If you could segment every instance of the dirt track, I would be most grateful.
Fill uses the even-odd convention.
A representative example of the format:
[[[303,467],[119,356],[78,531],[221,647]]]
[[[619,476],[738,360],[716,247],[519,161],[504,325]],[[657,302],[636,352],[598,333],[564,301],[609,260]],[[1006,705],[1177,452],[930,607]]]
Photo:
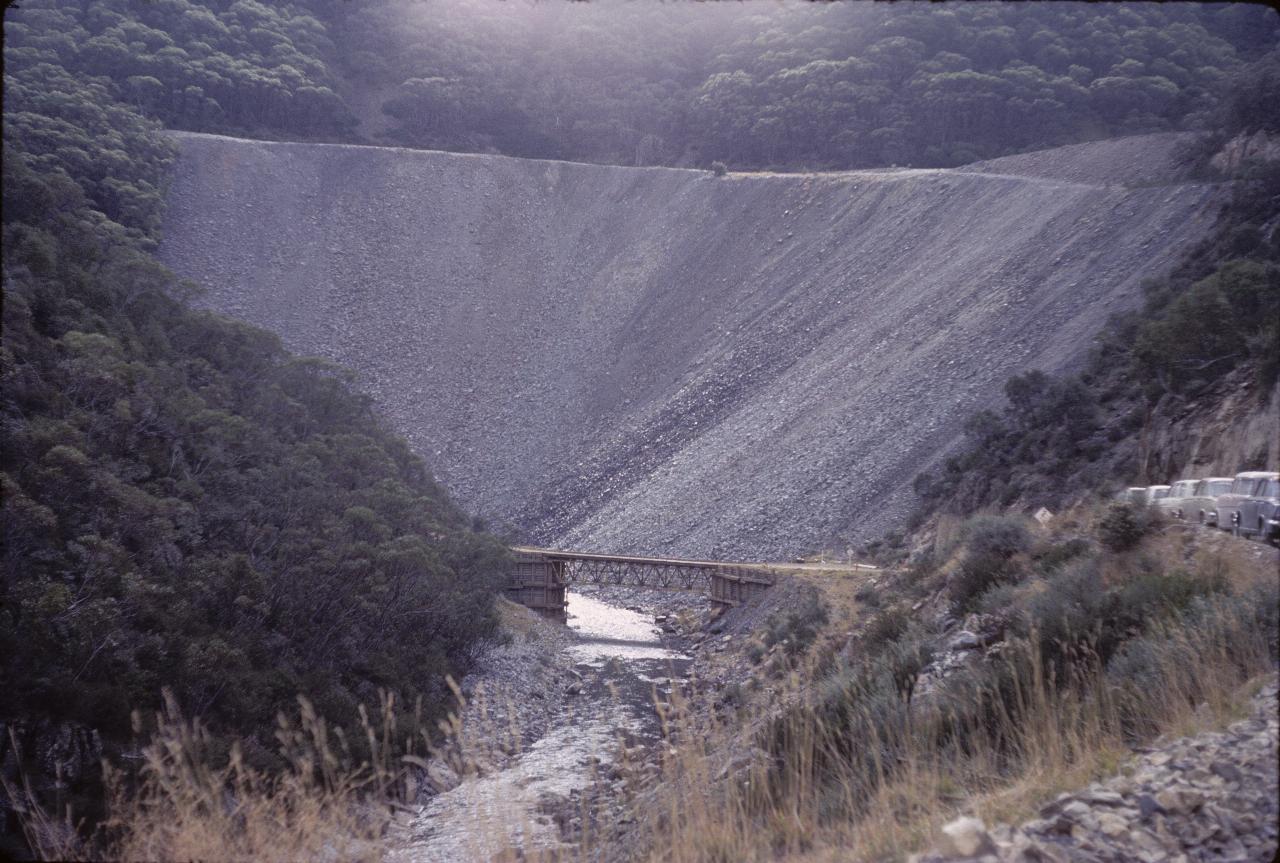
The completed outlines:
[[[1139,279],[1161,272],[1211,225],[1217,189],[1169,182],[1170,135],[1106,142],[988,162],[968,170],[714,177],[703,171],[614,167],[357,146],[270,143],[184,133],[161,256],[178,272],[206,285],[208,305],[278,331],[295,350],[331,357],[359,370],[363,385],[453,492],[473,509],[526,528],[530,541],[594,551],[784,560],[834,539],[873,535],[896,526],[909,506],[913,477],[945,454],[970,410],[997,402],[1004,379],[1028,368],[1060,369],[1078,359],[1109,314],[1136,303]]]

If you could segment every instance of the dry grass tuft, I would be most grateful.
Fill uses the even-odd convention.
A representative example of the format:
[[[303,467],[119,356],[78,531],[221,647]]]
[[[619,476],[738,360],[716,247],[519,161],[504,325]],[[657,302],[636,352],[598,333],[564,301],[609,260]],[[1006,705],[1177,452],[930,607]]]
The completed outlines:
[[[277,861],[312,859],[370,860],[382,857],[381,841],[392,815],[385,803],[395,771],[385,762],[392,734],[390,702],[385,704],[383,725],[375,726],[361,711],[372,759],[353,766],[346,740],[332,739],[326,726],[305,699],[300,699],[300,722],[296,726],[281,717],[277,734],[288,768],[277,775],[247,767],[237,745],[225,767],[209,766],[207,733],[198,721],[185,721],[172,699],[167,697],[157,736],[144,751],[145,764],[136,785],[116,771],[109,771],[110,817],[104,825],[109,856],[124,859],[205,859]]]

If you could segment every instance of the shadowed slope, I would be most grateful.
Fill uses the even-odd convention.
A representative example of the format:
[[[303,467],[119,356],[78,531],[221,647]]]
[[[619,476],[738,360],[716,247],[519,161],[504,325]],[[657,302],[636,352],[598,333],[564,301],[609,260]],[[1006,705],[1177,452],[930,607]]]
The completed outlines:
[[[1130,188],[1116,184],[1117,162],[1141,163],[1144,183],[1167,158],[1174,139],[1161,135],[1071,148],[1072,181],[1051,178],[1058,150],[984,163],[980,169],[711,177],[706,172],[612,167],[370,147],[269,143],[184,133],[161,255],[175,270],[209,287],[209,305],[278,331],[293,349],[328,356],[354,367],[390,418],[466,505],[528,528],[531,539],[604,551],[771,558],[803,551],[840,534],[868,535],[896,526],[910,502],[913,476],[947,451],[969,411],[997,400],[1003,380],[1030,367],[1060,369],[1079,357],[1108,314],[1135,303],[1139,279],[1161,271],[1212,223],[1214,188],[1190,183]],[[1109,184],[1081,181],[1093,161]]]

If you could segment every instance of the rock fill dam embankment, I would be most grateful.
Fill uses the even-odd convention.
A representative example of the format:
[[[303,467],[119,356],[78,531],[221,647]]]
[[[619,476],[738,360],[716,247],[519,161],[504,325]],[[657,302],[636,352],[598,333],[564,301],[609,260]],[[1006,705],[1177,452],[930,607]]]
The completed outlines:
[[[714,177],[699,171],[601,166],[361,146],[273,143],[183,133],[161,256],[175,271],[206,286],[208,306],[278,332],[295,351],[326,356],[358,370],[363,386],[453,493],[471,508],[527,529],[531,540],[603,551],[772,558],[807,550],[838,536],[868,536],[895,527],[911,505],[911,479],[946,454],[969,411],[998,402],[1004,379],[1029,368],[1060,369],[1079,359],[1108,315],[1137,303],[1140,279],[1163,272],[1211,226],[1219,189],[1169,181],[1173,136],[1131,138],[1023,155],[962,169]]]

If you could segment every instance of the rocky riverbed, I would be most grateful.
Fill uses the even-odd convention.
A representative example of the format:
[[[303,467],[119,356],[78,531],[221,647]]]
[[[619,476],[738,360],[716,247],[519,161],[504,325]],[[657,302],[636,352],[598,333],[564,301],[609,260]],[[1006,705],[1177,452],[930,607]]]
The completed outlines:
[[[687,596],[664,599],[601,590],[570,595],[568,626],[540,618],[524,608],[503,604],[505,641],[488,649],[475,672],[459,688],[464,703],[451,734],[451,741],[429,762],[421,810],[402,825],[403,842],[397,861],[484,860],[518,847],[523,853],[557,848],[581,836],[583,825],[605,811],[615,812],[626,798],[628,784],[644,771],[662,735],[657,709],[685,679],[691,662],[668,623],[678,614],[700,624],[703,613],[689,607],[701,600]]]

